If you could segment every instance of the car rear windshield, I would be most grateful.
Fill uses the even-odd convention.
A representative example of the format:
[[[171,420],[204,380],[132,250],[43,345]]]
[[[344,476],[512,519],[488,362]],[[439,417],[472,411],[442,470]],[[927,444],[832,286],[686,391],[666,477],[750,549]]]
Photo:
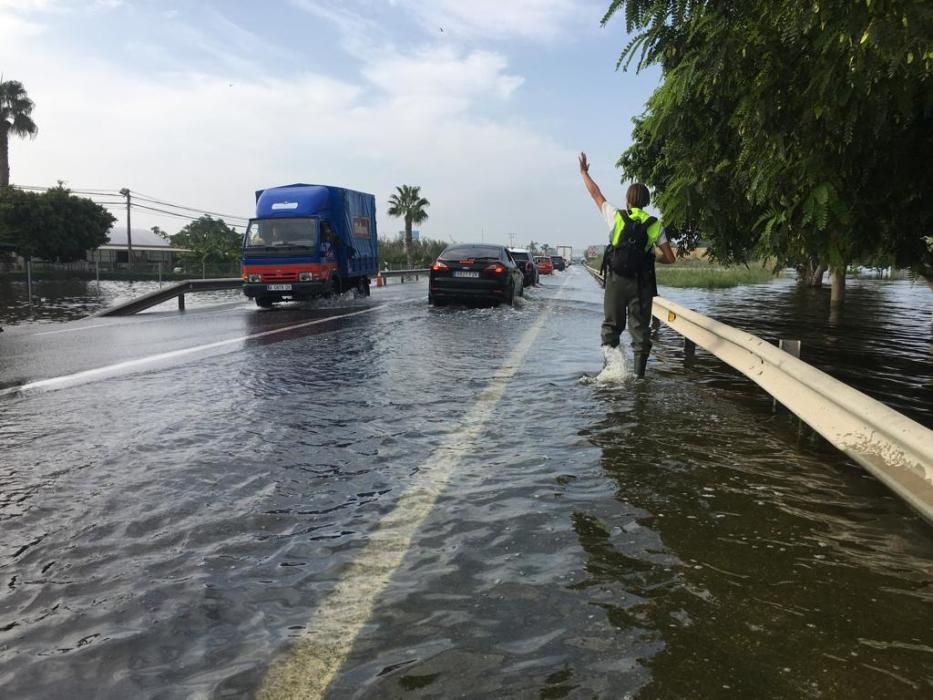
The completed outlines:
[[[459,245],[446,248],[439,258],[447,260],[476,259],[490,258],[495,259],[500,259],[501,255],[501,248],[494,246],[472,245]]]

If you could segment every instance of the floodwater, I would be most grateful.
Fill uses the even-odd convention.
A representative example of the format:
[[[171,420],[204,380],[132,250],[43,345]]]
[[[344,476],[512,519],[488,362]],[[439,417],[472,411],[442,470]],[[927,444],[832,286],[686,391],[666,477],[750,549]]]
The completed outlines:
[[[933,687],[933,531],[884,487],[780,410],[755,385],[702,352],[686,367],[678,335],[661,328],[645,382],[581,383],[603,365],[598,343],[602,292],[578,266],[530,291],[518,309],[428,308],[424,285],[412,285],[372,312],[244,342],[242,346],[157,369],[0,401],[0,688],[10,698],[240,698],[279,687],[313,698],[280,670],[284,661],[306,654],[323,630],[334,630],[328,698],[928,698]],[[769,339],[801,338],[804,358],[924,423],[933,420],[929,289],[903,282],[853,283],[844,312],[831,314],[827,295],[780,282],[716,292],[661,289],[666,297]],[[303,319],[300,306],[262,313],[244,304],[224,316],[250,335],[268,318]],[[405,545],[384,581],[371,544],[398,531]],[[342,584],[365,599],[366,605],[334,605]],[[346,628],[354,630],[346,647],[337,643]],[[433,489],[433,501],[410,497]]]
[[[150,280],[133,282],[123,281],[66,280],[38,279],[33,282],[33,296],[31,304],[25,281],[0,278],[0,326],[47,324],[80,319],[117,304],[122,303],[172,284],[178,284],[177,280],[167,280],[162,283]],[[237,299],[243,296],[238,291],[220,290],[218,291],[186,295],[186,306],[202,306]],[[172,300],[149,311],[177,308],[177,302]]]

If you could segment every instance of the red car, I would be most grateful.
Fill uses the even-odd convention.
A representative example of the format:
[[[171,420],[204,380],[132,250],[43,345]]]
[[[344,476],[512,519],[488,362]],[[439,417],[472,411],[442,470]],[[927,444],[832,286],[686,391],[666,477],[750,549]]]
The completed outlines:
[[[544,275],[549,275],[553,273],[554,269],[553,263],[549,257],[545,256],[536,256],[534,258],[539,274]]]

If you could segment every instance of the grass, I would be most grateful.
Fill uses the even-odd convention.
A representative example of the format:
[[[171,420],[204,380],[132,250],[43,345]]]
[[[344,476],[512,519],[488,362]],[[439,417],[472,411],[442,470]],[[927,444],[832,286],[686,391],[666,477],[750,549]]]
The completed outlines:
[[[709,266],[686,266],[680,267],[676,264],[671,266],[657,265],[657,278],[659,287],[694,287],[710,289],[729,288],[744,285],[766,283],[776,278],[769,269],[754,265],[748,267],[740,266],[721,268]]]
[[[696,258],[678,259],[674,265],[656,264],[658,286],[661,287],[721,289],[751,284],[767,283],[775,278],[770,269],[755,262],[748,267],[742,266],[721,267]],[[586,263],[598,270],[602,260],[598,258]]]

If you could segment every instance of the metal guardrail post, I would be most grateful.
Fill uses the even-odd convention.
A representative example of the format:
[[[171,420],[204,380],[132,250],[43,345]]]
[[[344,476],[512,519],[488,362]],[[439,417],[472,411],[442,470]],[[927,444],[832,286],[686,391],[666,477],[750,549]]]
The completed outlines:
[[[181,312],[185,310],[185,295],[186,294],[182,293],[178,295],[178,308]]]

